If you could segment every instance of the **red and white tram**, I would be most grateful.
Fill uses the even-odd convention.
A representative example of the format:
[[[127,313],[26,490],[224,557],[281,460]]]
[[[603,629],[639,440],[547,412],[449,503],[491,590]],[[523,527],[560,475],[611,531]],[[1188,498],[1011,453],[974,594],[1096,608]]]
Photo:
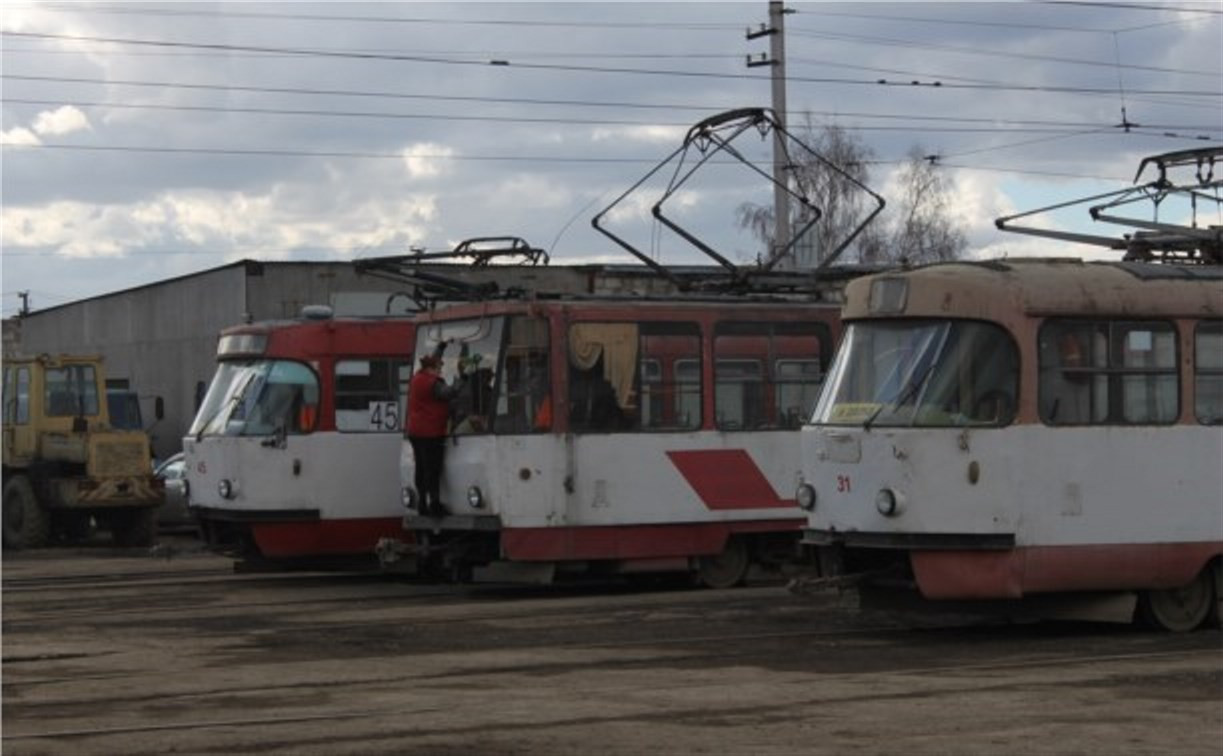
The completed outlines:
[[[811,423],[803,428],[800,505],[809,511],[805,542],[816,546],[826,576],[859,577],[866,587],[913,586],[925,599],[948,600],[1121,597],[1129,610],[1169,630],[1188,630],[1219,616],[1223,591],[1223,272],[1219,266],[1034,260],[1007,260],[977,263],[948,263],[861,278],[847,285],[844,338]]]
[[[546,582],[568,572],[625,573],[694,571],[705,584],[725,587],[742,581],[751,564],[794,559],[803,518],[791,497],[800,467],[794,433],[812,408],[839,332],[839,306],[726,297],[695,301],[546,299],[462,304],[417,317],[417,358],[446,341],[445,378],[453,382],[459,362],[468,367],[465,394],[454,403],[441,495],[449,514],[436,519],[415,513],[414,469],[409,458],[404,470],[407,546],[389,541],[378,550],[385,563],[409,558],[422,568],[465,577]]]
[[[200,522],[205,539],[214,548],[246,557],[279,560],[342,556],[368,557],[380,538],[402,534],[398,470],[406,391],[415,329],[410,319],[333,318],[324,310],[317,317],[237,326],[222,331],[217,350],[218,368],[184,443],[189,503]]]

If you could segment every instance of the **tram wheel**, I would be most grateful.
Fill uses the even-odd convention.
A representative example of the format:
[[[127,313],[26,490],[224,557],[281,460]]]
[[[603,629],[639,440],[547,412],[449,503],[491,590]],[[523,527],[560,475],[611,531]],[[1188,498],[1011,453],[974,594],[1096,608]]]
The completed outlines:
[[[1140,619],[1149,626],[1171,632],[1187,632],[1195,629],[1205,621],[1213,612],[1217,612],[1215,584],[1212,568],[1206,568],[1186,586],[1172,589],[1144,591],[1139,597],[1138,610]]]
[[[696,574],[700,584],[710,588],[729,588],[741,584],[745,579],[751,563],[749,550],[746,542],[743,538],[730,537],[723,551],[717,555],[698,558]]]

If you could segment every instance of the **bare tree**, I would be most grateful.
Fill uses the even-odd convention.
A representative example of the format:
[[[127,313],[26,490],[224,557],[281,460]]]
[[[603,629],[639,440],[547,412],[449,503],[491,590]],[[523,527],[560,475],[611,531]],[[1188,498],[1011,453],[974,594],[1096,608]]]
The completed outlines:
[[[912,262],[928,262],[954,260],[962,256],[967,246],[966,235],[950,214],[949,200],[951,187],[945,173],[939,171],[933,160],[925,158],[922,149],[916,145],[909,151],[907,161],[898,174],[900,188],[896,215],[891,228],[893,246],[898,253]]]
[[[866,228],[840,260],[882,263],[901,261],[920,262],[957,259],[966,251],[967,238],[950,213],[949,200],[952,185],[934,163],[923,156],[923,151],[915,144],[897,175],[897,196],[887,198],[889,204],[879,218]],[[831,170],[801,150],[793,150],[792,176],[797,186],[823,214],[804,239],[795,243],[795,267],[808,268],[820,264],[866,215],[868,197],[848,179]],[[863,184],[870,184],[868,165],[874,154],[859,135],[838,125],[814,126],[808,113],[805,120],[803,141],[813,150]],[[770,250],[774,233],[773,208],[746,202],[736,210],[738,226],[748,230]],[[799,215],[792,222],[797,229],[810,220]]]

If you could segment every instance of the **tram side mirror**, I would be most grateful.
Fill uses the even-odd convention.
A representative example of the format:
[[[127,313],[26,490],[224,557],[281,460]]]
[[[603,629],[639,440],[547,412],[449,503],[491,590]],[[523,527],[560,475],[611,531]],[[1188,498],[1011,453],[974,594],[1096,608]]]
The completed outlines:
[[[160,396],[156,396],[154,400],[154,419],[159,421],[165,418],[165,409],[164,398]]]

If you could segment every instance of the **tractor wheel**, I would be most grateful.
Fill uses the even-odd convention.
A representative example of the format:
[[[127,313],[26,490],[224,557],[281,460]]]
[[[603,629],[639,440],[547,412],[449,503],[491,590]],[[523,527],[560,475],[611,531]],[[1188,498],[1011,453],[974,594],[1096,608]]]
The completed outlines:
[[[21,474],[7,481],[3,488],[3,543],[5,547],[14,549],[37,548],[44,546],[48,543],[51,531],[51,524],[49,514],[38,502],[29,479]]]

